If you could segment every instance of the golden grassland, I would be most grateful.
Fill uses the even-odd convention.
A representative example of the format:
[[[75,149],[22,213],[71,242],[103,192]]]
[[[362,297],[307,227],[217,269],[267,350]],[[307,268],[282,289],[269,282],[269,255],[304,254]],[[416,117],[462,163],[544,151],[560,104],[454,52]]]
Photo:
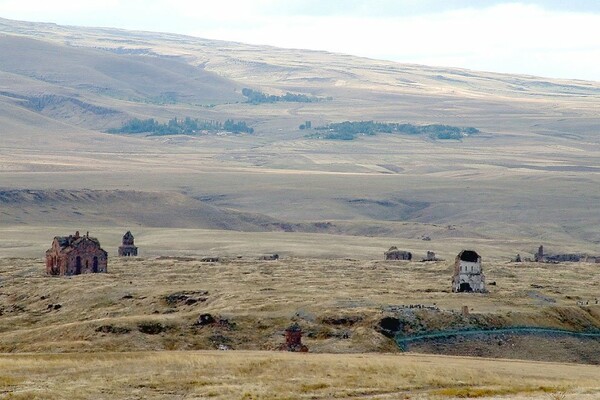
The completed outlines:
[[[600,188],[597,104],[599,83],[545,79],[391,63],[320,52],[279,49],[169,35],[41,25],[0,19],[4,31],[0,46],[9,56],[0,77],[8,95],[1,95],[0,189],[43,190],[43,199],[0,202],[0,352],[33,353],[0,355],[0,396],[13,399],[118,398],[326,399],[330,398],[415,399],[437,398],[598,399],[598,367],[588,366],[404,354],[375,328],[390,306],[436,304],[440,313],[409,312],[418,328],[445,329],[450,323],[542,326],[580,331],[600,326],[598,265],[584,263],[552,265],[507,263],[517,252],[526,258],[541,243],[551,252],[599,254],[596,205]],[[89,229],[112,254],[125,230],[132,229],[144,258],[124,260],[111,257],[108,274],[51,278],[44,275],[41,257],[54,235],[63,235]],[[439,123],[480,128],[482,134],[457,143],[401,136],[362,137],[349,143],[307,139],[297,125],[311,119],[313,126],[345,120],[371,120],[422,124]],[[485,342],[413,346],[413,350],[598,363],[598,343],[536,338],[502,338],[503,347]],[[100,132],[131,117],[166,119],[188,116],[211,120],[246,119],[255,129],[255,135],[147,138],[109,135]],[[449,293],[452,257],[467,246],[482,254],[491,293],[483,295]],[[240,102],[243,86],[278,95],[288,91],[333,97],[332,101],[302,104],[251,105]],[[61,102],[38,112],[24,107],[18,96],[40,93],[68,96],[120,112],[99,116]],[[293,321],[300,322],[312,354],[257,352],[277,348],[284,328]],[[433,263],[376,262],[391,244],[413,251],[417,257],[432,249],[448,261]],[[193,325],[202,312],[228,321],[214,328]],[[155,101],[165,91],[174,91],[183,101],[162,105]],[[110,49],[150,51],[144,56],[116,56]],[[256,261],[259,253],[281,253],[278,263]],[[168,302],[168,295],[189,294],[196,302]],[[225,256],[220,263],[202,263],[200,256]],[[327,231],[311,231],[311,223],[331,223]],[[271,218],[282,225],[270,233],[263,223]],[[209,352],[221,343],[236,351]],[[142,326],[160,328],[157,334],[142,333]],[[466,304],[472,312],[468,318],[457,312]],[[29,57],[41,54],[46,58],[32,63]],[[114,65],[128,65],[128,75]],[[293,225],[297,232],[280,232]],[[22,64],[32,69],[22,75]]]
[[[377,354],[343,355],[234,351],[170,352],[0,355],[0,394],[7,399],[163,399],[328,399],[335,398],[358,399],[442,399],[450,398],[521,399],[597,399],[600,394],[598,367],[577,365],[419,355],[385,355]]]
[[[540,326],[580,331],[600,326],[600,305],[594,304],[600,284],[596,264],[577,263],[556,265],[544,264],[487,262],[483,266],[489,282],[495,281],[488,294],[450,293],[451,263],[447,261],[420,263],[329,259],[285,258],[274,262],[235,258],[215,263],[202,262],[194,257],[173,257],[149,259],[119,259],[114,257],[109,260],[109,273],[61,277],[47,277],[40,259],[0,259],[0,278],[2,285],[0,296],[0,350],[9,352],[166,350],[191,350],[212,349],[221,344],[237,349],[266,350],[277,348],[282,341],[282,331],[293,321],[298,321],[306,332],[305,341],[313,352],[353,353],[398,351],[392,340],[377,332],[378,321],[385,316],[395,316],[390,307],[417,304],[440,307],[440,312],[416,311],[409,316],[417,320],[411,330],[441,330],[455,324],[473,326]],[[581,362],[598,363],[598,357],[593,355],[598,341],[579,346]],[[201,327],[194,325],[203,312],[228,321],[221,326]],[[578,361],[572,349],[559,347],[553,359]],[[527,348],[537,344],[534,340],[506,356],[511,357],[528,357]],[[463,305],[469,306],[472,315],[463,318],[459,312]],[[147,325],[160,327],[156,334],[149,334],[142,328]],[[579,301],[589,301],[589,306],[578,306]],[[179,293],[193,299],[178,298]]]
[[[562,327],[571,329],[578,319],[599,311],[597,305],[584,310],[575,303],[597,294],[598,278],[589,279],[597,266],[585,263],[556,265],[484,263],[488,278],[498,282],[489,295],[449,294],[450,262],[420,263],[323,259],[287,258],[274,262],[235,258],[207,264],[194,257],[177,257],[120,259],[112,257],[108,273],[67,277],[45,277],[41,259],[0,258],[0,345],[5,353],[0,356],[0,397],[8,399],[160,399],[328,399],[332,398],[405,399],[481,398],[486,399],[595,399],[600,393],[597,366],[410,354],[399,354],[391,341],[374,330],[384,306],[419,303],[436,304],[443,310],[456,310],[463,304],[471,305],[474,314],[512,317],[514,323],[560,324],[555,315],[561,308]],[[308,354],[239,350],[219,352],[195,350],[213,348],[222,342],[236,349],[274,350],[282,341],[281,330],[294,319],[315,336],[303,339],[313,352]],[[234,329],[192,326],[199,314],[208,312],[237,325]],[[205,301],[189,305],[165,302],[166,296],[178,293],[207,297]],[[326,319],[358,316],[359,322],[350,326],[327,326]],[[156,324],[169,328],[160,334],[144,334],[137,329],[142,325]],[[557,302],[549,305],[529,295],[532,283],[539,287],[534,291]],[[116,328],[111,332],[97,331],[102,326]],[[48,304],[61,304],[60,310],[48,309]],[[350,337],[343,339],[337,334],[343,331]],[[589,285],[576,284],[586,278]]]

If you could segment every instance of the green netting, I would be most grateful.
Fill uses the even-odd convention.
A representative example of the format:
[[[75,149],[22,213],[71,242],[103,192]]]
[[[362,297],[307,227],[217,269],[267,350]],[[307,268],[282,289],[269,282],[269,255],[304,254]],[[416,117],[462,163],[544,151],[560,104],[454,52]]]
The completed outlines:
[[[457,336],[488,335],[502,334],[525,335],[563,335],[576,337],[593,338],[600,338],[600,330],[580,332],[559,329],[535,327],[512,327],[508,328],[486,329],[449,330],[432,332],[407,336],[403,334],[397,334],[394,339],[399,348],[404,351],[408,351],[409,345],[413,342],[446,338]]]

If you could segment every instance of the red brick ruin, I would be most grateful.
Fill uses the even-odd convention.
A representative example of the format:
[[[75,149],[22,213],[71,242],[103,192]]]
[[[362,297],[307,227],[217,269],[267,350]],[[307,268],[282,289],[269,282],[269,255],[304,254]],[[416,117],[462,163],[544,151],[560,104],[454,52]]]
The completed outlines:
[[[79,231],[73,235],[63,237],[56,236],[53,241],[50,249],[46,250],[46,272],[50,275],[76,275],[86,273],[94,273],[107,272],[107,263],[108,253],[101,248],[99,240],[89,236],[89,232],[84,236],[80,236]]]
[[[284,334],[286,343],[281,346],[281,350],[289,351],[294,352],[308,352],[308,347],[302,344],[301,340],[302,338],[302,331],[300,327],[296,322],[289,327],[285,330]]]

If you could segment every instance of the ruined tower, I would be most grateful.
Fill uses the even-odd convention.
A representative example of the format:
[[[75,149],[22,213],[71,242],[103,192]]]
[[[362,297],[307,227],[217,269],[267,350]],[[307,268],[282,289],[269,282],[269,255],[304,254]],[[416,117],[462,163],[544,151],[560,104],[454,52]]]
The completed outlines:
[[[544,250],[543,245],[540,245],[538,249],[538,251],[535,255],[535,261],[538,262],[544,262]]]
[[[457,256],[455,260],[454,273],[452,284],[452,292],[486,292],[485,283],[485,277],[482,270],[481,258],[475,251],[469,250],[462,250]]]
[[[138,256],[138,247],[134,245],[134,237],[130,231],[127,231],[123,237],[122,241],[122,245],[118,248],[118,256]]]

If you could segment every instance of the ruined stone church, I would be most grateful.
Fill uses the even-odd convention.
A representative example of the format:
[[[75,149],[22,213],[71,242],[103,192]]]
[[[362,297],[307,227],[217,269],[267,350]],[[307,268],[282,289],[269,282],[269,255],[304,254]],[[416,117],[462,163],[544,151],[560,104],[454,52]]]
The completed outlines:
[[[127,231],[122,239],[122,245],[118,249],[118,255],[122,257],[133,256],[138,256],[138,247],[134,245],[134,237],[130,231]]]
[[[108,253],[101,248],[99,240],[89,236],[89,233],[82,237],[77,230],[76,234],[63,237],[56,236],[53,241],[50,249],[46,250],[46,272],[51,275],[76,275],[86,273],[94,273],[107,272],[107,263]]]
[[[452,292],[486,292],[485,283],[485,277],[482,270],[481,257],[475,251],[469,250],[462,250],[457,256],[455,260],[454,273],[452,284]]]

